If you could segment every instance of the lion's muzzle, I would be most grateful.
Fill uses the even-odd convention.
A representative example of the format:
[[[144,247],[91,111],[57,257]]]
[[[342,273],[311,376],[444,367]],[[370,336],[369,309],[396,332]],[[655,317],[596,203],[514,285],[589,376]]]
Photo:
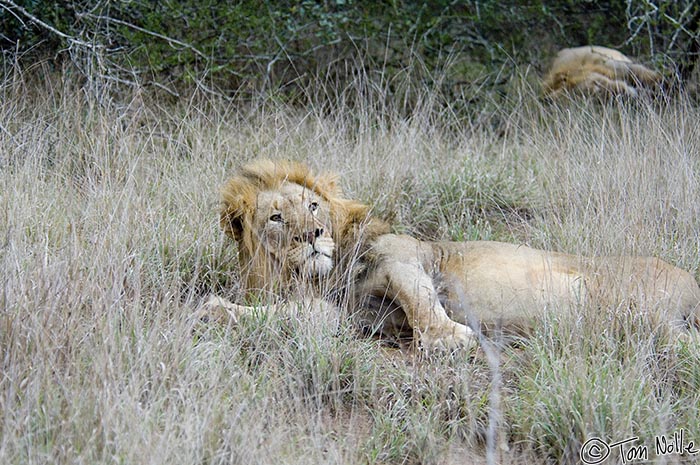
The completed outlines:
[[[292,239],[296,242],[300,243],[304,242],[313,245],[317,238],[319,238],[324,232],[324,230],[320,228],[316,228],[314,231],[310,231],[305,233],[300,236],[296,236]]]

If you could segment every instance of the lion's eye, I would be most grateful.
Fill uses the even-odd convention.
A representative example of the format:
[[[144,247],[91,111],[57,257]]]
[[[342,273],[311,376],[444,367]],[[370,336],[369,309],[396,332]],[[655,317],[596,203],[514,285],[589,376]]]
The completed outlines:
[[[283,219],[281,214],[277,213],[270,216],[269,220],[273,222],[283,222]]]
[[[316,202],[311,202],[308,207],[310,212],[315,214],[319,207],[319,204]]]

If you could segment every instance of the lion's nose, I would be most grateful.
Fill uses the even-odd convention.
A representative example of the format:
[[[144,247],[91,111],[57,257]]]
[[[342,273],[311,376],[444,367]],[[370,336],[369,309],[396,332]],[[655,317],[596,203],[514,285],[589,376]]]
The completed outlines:
[[[313,231],[306,232],[302,236],[298,236],[294,238],[295,241],[300,242],[305,242],[310,244],[314,243],[316,239],[322,235],[324,231],[322,228],[318,228]]]

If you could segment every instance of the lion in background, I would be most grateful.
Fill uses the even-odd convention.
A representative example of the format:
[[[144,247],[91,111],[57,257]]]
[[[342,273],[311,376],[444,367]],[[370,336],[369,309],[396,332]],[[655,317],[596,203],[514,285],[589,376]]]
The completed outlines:
[[[552,65],[543,82],[544,94],[549,97],[555,97],[568,92],[575,91],[590,95],[623,95],[636,98],[641,88],[657,89],[660,85],[663,78],[659,73],[633,61],[619,51],[604,47],[591,45],[573,48],[566,48],[559,51]]]
[[[294,302],[306,302],[318,312],[339,307],[346,309],[373,333],[396,338],[408,336],[425,347],[470,347],[476,343],[477,330],[495,328],[519,333],[547,313],[575,312],[590,302],[615,308],[621,306],[658,316],[660,322],[676,330],[700,322],[700,287],[689,273],[654,257],[603,257],[593,260],[506,243],[485,241],[466,242],[420,241],[407,235],[392,234],[389,224],[371,215],[369,206],[345,198],[334,175],[314,175],[306,165],[289,161],[256,160],[241,167],[222,189],[223,205],[219,219],[224,232],[235,240],[246,290],[259,301],[270,302],[269,311],[284,311]],[[254,308],[212,296],[196,313],[197,321],[234,321]]]

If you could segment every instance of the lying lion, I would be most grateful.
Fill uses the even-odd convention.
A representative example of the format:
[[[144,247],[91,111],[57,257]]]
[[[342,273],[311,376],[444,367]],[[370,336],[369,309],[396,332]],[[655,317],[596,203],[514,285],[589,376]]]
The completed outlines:
[[[643,87],[655,88],[660,85],[662,78],[660,74],[640,64],[633,63],[632,60],[617,50],[598,46],[585,46],[574,48],[567,48],[560,51],[557,55],[549,71],[544,80],[544,95],[554,97],[570,91],[576,91],[591,95],[623,95],[634,97],[638,95],[638,90]]]
[[[374,332],[392,337],[411,336],[424,347],[472,346],[476,340],[476,329],[495,327],[518,331],[546,313],[575,311],[590,301],[613,307],[623,305],[646,312],[656,312],[663,322],[675,329],[700,322],[700,289],[691,274],[656,258],[604,258],[592,260],[500,242],[429,242],[391,233],[388,224],[372,216],[367,206],[344,197],[333,175],[314,176],[307,166],[296,162],[261,160],[243,166],[223,187],[223,207],[220,218],[225,233],[236,240],[246,288],[259,298],[265,291],[281,298],[301,299],[324,311],[337,303],[350,309]],[[196,314],[198,320],[234,321],[254,308],[235,304],[213,296]],[[288,308],[288,303],[266,307],[273,311]]]

